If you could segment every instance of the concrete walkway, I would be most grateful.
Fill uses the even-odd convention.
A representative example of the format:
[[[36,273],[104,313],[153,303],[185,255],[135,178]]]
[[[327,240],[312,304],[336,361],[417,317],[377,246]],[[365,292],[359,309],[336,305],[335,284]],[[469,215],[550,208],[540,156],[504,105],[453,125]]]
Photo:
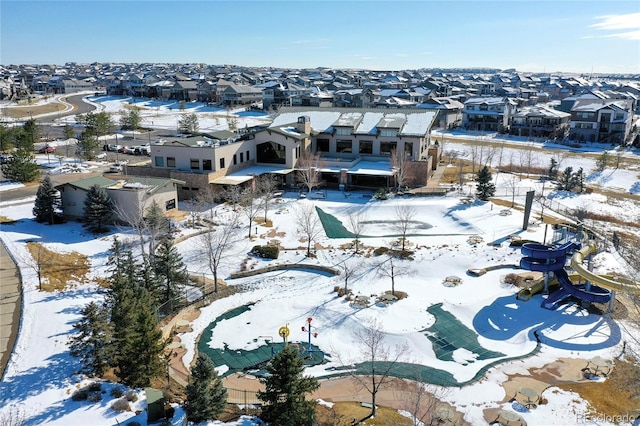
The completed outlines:
[[[19,271],[6,249],[4,245],[0,242],[0,378],[3,378],[7,366],[13,350],[20,324],[22,296],[21,291],[21,281]]]

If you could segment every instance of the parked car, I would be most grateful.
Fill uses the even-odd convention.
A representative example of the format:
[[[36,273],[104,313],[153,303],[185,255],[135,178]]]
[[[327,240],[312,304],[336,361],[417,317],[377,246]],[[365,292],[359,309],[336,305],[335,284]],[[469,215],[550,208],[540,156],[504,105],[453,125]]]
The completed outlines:
[[[113,144],[106,144],[104,145],[103,146],[103,150],[106,151],[117,152],[115,151],[121,152],[119,151],[122,147],[121,145]]]
[[[44,147],[40,148],[39,153],[52,153],[54,152],[56,148],[54,146],[46,145]]]
[[[135,147],[124,147],[124,149],[123,153],[132,155],[135,154]]]
[[[112,173],[118,173],[123,171],[123,166],[119,164],[112,164],[109,168],[109,172]]]
[[[96,159],[105,159],[107,158],[107,154],[103,152],[104,153],[100,153],[96,155]]]

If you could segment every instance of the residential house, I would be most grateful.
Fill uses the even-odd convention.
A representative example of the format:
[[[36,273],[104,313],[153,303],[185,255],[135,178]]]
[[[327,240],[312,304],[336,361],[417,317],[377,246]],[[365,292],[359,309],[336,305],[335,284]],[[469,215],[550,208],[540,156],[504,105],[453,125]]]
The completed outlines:
[[[145,213],[154,201],[164,213],[177,208],[177,195],[176,186],[182,182],[171,179],[159,179],[144,177],[123,176],[117,179],[112,179],[101,176],[97,176],[61,184],[55,187],[61,195],[63,215],[68,218],[75,219],[80,219],[84,217],[84,204],[87,194],[91,187],[97,185],[104,189],[113,203],[115,215],[114,220],[120,222],[127,223]]]
[[[437,110],[438,114],[434,127],[442,129],[450,129],[460,126],[462,122],[464,104],[455,99],[447,97],[438,97],[434,98],[428,99],[426,101],[418,105],[419,108],[433,109]]]
[[[510,133],[517,136],[538,137],[542,137],[554,139],[561,139],[565,137],[568,132],[571,114],[549,108],[542,106],[534,106],[530,107],[526,107],[514,113],[512,116],[510,127]]]
[[[229,105],[246,105],[261,102],[263,97],[262,93],[262,89],[244,85],[230,84],[223,90],[220,100],[222,104]]]
[[[577,99],[571,110],[571,118],[569,139],[577,141],[595,142],[617,144],[625,144],[631,133],[633,117],[633,99]]]
[[[517,102],[507,97],[480,97],[467,99],[464,103],[462,126],[471,130],[504,132],[508,130],[512,114],[516,111]]]

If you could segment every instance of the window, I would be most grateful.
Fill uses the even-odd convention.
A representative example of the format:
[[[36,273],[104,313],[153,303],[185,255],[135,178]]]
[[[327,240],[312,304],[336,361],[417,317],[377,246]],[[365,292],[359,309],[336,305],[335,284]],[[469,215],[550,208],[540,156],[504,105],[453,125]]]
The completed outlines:
[[[209,159],[203,159],[202,162],[202,169],[211,171],[212,169],[212,161]]]
[[[237,165],[237,156],[235,153],[233,156],[233,165]]]
[[[190,166],[191,170],[199,170],[200,168],[200,164],[199,159],[190,159]]]
[[[250,151],[247,150],[246,153],[246,160],[249,161],[250,161]]]
[[[164,167],[164,157],[155,156],[155,166],[160,167]]]
[[[475,110],[475,106],[473,105],[469,105],[465,107],[466,109],[470,111]]]
[[[326,152],[330,151],[329,150],[329,140],[327,139],[317,139],[317,151]]]
[[[219,162],[220,169],[224,169],[225,167],[225,159],[220,157]]]
[[[409,157],[412,157],[413,153],[413,142],[405,142],[404,147],[405,154]]]
[[[352,131],[352,129],[348,128],[336,128],[336,135],[345,136],[351,135]]]
[[[380,154],[391,154],[391,151],[396,149],[396,142],[382,142],[380,145]]]
[[[359,146],[359,153],[362,154],[372,154],[373,150],[372,151],[373,142],[371,141],[360,141]]]
[[[167,157],[167,167],[176,167],[176,164],[175,157]]]
[[[342,140],[338,139],[336,142],[336,152],[341,153],[352,153],[352,141],[350,140]]]
[[[578,112],[577,115],[578,118],[593,118],[595,115],[595,113],[593,112]]]
[[[175,199],[171,199],[171,200],[166,201],[165,208],[165,210],[170,210],[175,209],[176,205],[176,201]]]
[[[380,136],[385,137],[396,137],[397,135],[397,129],[382,129],[380,133]]]
[[[241,163],[244,162],[244,153],[241,152],[240,155],[240,161]]]

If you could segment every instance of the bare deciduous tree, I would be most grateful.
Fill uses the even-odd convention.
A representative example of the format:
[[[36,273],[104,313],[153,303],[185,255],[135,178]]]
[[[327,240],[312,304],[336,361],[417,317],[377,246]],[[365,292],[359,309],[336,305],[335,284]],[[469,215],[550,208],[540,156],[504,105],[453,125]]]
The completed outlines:
[[[413,206],[405,204],[398,204],[395,209],[395,214],[396,220],[392,224],[393,228],[401,235],[402,246],[402,250],[404,253],[406,242],[406,238],[408,233],[414,226],[414,220],[413,220],[417,213],[416,209]]]
[[[403,276],[410,276],[415,274],[415,270],[408,265],[407,261],[403,261],[392,256],[388,256],[386,260],[379,262],[376,266],[377,275],[381,277],[391,278],[391,292],[395,297],[395,278]]]
[[[420,374],[416,374],[416,380],[405,381],[407,387],[400,391],[395,392],[397,400],[403,401],[404,409],[411,415],[414,426],[429,425],[436,425],[440,424],[444,421],[441,411],[446,405],[442,400],[448,396],[450,389],[428,385],[422,378]]]
[[[230,249],[237,240],[239,227],[240,217],[238,212],[231,209],[225,216],[219,218],[220,225],[215,227],[213,223],[207,222],[207,230],[199,236],[199,240],[204,249],[200,252],[202,257],[205,257],[208,266],[213,276],[214,284],[214,292],[218,292],[218,275],[220,264],[225,257],[232,255]]]
[[[195,199],[194,206],[200,211],[209,213],[209,219],[214,221],[215,210],[213,207],[214,205],[219,199],[223,194],[223,190],[221,186],[209,184],[199,190]]]
[[[398,363],[403,355],[408,349],[407,345],[397,345],[392,348],[385,342],[385,334],[382,328],[382,324],[375,319],[371,319],[361,329],[357,330],[354,334],[356,344],[360,350],[360,355],[367,373],[362,375],[355,371],[351,376],[357,385],[368,392],[371,396],[371,417],[375,417],[376,413],[376,397],[379,391],[389,385],[393,379],[391,372]]]
[[[352,262],[348,262],[345,260],[339,265],[341,270],[341,278],[344,283],[344,288],[345,294],[348,290],[348,285],[349,281],[357,276],[364,268],[364,264],[360,260]]]
[[[296,166],[297,172],[297,177],[300,183],[310,192],[321,184],[321,175],[320,170],[322,166],[323,162],[319,154],[303,151],[303,152],[299,159]]]
[[[295,222],[299,231],[307,242],[307,257],[311,257],[311,243],[319,236],[322,231],[322,225],[313,204],[306,200],[302,200],[294,213]]]
[[[515,205],[515,194],[517,189],[520,182],[520,180],[518,176],[514,174],[508,174],[504,179],[504,183],[507,188],[511,194],[512,196],[512,202],[511,207],[513,208]]]
[[[39,290],[42,290],[42,286],[43,274],[45,269],[52,266],[54,261],[54,252],[50,251],[40,243],[34,242],[29,242],[27,245],[31,256],[26,256],[20,259],[22,263],[26,265],[36,273],[38,280],[38,286]]]
[[[256,180],[257,192],[260,199],[261,206],[264,213],[264,221],[266,222],[268,219],[268,213],[271,202],[278,187],[278,181],[275,176],[268,174],[259,176]]]
[[[242,210],[242,211],[249,221],[249,230],[248,237],[251,238],[251,231],[254,221],[258,215],[260,211],[260,206],[258,201],[257,203],[258,193],[256,186],[249,186],[241,191],[240,196],[240,200],[239,204]]]
[[[366,222],[367,216],[363,211],[356,208],[351,208],[347,213],[347,223],[351,231],[354,235],[355,239],[355,253],[358,254],[360,238],[362,235],[367,224]]]
[[[402,151],[398,152],[395,148],[391,150],[390,160],[393,171],[395,176],[396,186],[396,190],[399,191],[403,188],[407,186],[408,182],[413,178],[412,171],[409,164],[409,160],[406,152]]]

